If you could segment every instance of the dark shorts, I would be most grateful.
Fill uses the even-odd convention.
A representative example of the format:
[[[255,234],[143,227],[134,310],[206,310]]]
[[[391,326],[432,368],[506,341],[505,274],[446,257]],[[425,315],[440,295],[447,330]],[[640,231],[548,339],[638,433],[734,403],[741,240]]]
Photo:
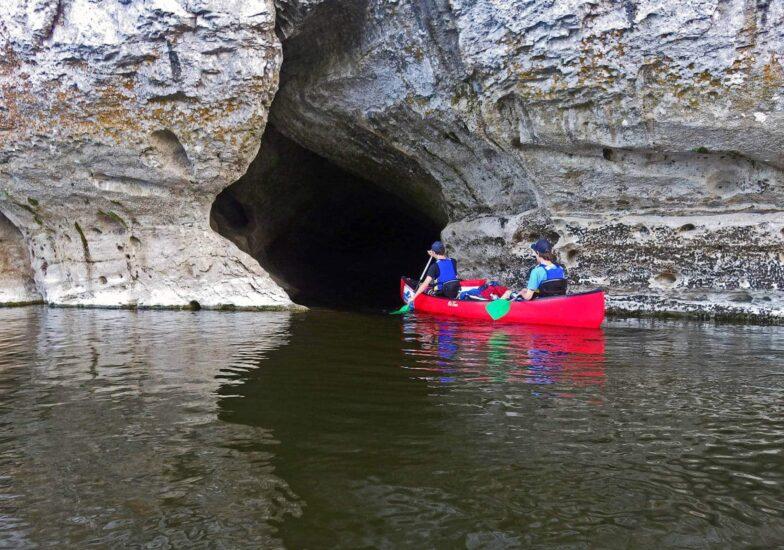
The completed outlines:
[[[440,290],[435,291],[434,295],[437,296],[453,299],[457,298],[460,291],[461,286],[459,281],[451,281],[444,284]]]

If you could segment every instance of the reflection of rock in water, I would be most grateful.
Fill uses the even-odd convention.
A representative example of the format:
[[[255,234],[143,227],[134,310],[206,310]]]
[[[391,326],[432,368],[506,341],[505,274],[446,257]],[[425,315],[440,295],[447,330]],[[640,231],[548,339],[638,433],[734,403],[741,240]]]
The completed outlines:
[[[403,331],[420,345],[405,350],[415,360],[407,368],[424,371],[424,376],[442,382],[522,382],[534,384],[558,384],[573,387],[604,385],[604,335],[602,330],[575,329],[563,327],[482,324],[420,316],[409,316],[403,324]]]
[[[2,310],[3,333],[0,339],[0,469],[4,474],[0,494],[16,496],[3,507],[0,532],[10,528],[11,535],[0,534],[0,544],[21,545],[53,540],[107,544],[167,543],[185,547],[202,541],[264,545],[278,544],[271,522],[288,513],[299,514],[297,499],[270,466],[273,433],[262,427],[230,425],[216,420],[217,391],[230,386],[238,372],[255,368],[266,352],[288,342],[289,313],[199,313],[56,310],[36,309]]]

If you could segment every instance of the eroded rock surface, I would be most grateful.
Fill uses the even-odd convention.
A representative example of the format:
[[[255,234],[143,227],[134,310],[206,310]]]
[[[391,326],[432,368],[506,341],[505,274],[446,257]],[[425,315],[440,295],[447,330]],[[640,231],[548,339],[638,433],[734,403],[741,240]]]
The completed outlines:
[[[444,232],[466,275],[485,274],[519,282],[529,263],[528,242],[542,234],[552,237],[578,286],[607,286],[615,308],[642,311],[658,310],[784,316],[784,68],[784,3],[737,0],[632,1],[358,0],[327,2],[278,0],[286,18],[282,30],[285,63],[271,117],[279,130],[305,147],[420,204],[424,210],[445,210],[450,221]]]
[[[86,0],[13,0],[0,14],[0,208],[22,237],[32,268],[35,292],[23,268],[2,268],[0,288],[27,288],[49,303],[99,305],[288,305],[291,301],[247,252],[264,262],[270,223],[296,214],[294,201],[277,210],[264,203],[276,196],[248,185],[244,195],[263,201],[247,209],[257,216],[254,233],[231,232],[245,253],[209,229],[208,218],[212,198],[243,175],[259,147],[268,112],[278,131],[308,151],[389,191],[430,219],[447,221],[443,234],[466,275],[487,275],[519,284],[530,263],[528,243],[542,235],[552,238],[577,287],[607,286],[614,308],[637,311],[690,311],[784,317],[784,3],[780,0],[617,1],[613,0],[277,0],[277,29],[271,0],[168,0],[93,2]],[[15,266],[24,264],[17,236],[9,250]],[[275,96],[282,57],[279,40],[284,40],[280,90]]]
[[[21,234],[6,217],[0,214],[0,264],[0,304],[9,303],[22,304],[40,301],[41,297],[37,291],[35,285],[26,245]]]
[[[277,84],[281,59],[280,44],[274,32],[274,9],[271,0],[166,0],[93,2],[86,0],[12,0],[0,10],[0,210],[21,233],[26,244],[37,290],[47,303],[71,305],[130,306],[184,306],[196,301],[202,306],[288,306],[292,302],[253,259],[210,229],[208,222],[211,201],[227,185],[241,176],[256,153]],[[0,271],[0,288],[8,287],[6,269]],[[0,301],[20,301],[14,294],[3,293]],[[4,240],[0,254],[9,254]]]

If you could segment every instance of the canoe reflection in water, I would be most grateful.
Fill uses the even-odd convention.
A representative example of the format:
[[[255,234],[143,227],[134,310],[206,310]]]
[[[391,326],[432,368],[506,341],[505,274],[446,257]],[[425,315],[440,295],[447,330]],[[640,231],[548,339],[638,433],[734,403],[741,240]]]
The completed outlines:
[[[604,382],[604,335],[603,330],[529,325],[498,325],[447,319],[417,313],[404,318],[402,325],[405,354],[413,360],[403,367],[418,371],[421,378],[445,383],[454,382],[510,382],[577,387],[602,386]]]

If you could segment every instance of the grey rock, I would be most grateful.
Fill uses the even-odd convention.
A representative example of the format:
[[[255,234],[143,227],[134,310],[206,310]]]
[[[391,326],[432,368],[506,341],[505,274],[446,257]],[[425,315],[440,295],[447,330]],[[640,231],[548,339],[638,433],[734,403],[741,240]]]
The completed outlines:
[[[243,173],[255,155],[277,84],[282,51],[275,33],[272,0],[152,0],[144,2],[91,2],[87,0],[13,0],[0,11],[0,190],[0,211],[18,230],[28,249],[36,290],[48,304],[110,306],[185,306],[194,301],[207,308],[228,305],[251,307],[289,306],[291,301],[254,260],[209,228],[209,209],[214,196]],[[12,295],[0,301],[19,301]]]
[[[613,308],[636,311],[711,311],[712,302],[755,315],[784,316],[784,68],[780,59],[784,41],[784,3],[706,0],[644,2],[505,0],[358,0],[315,3],[287,1],[288,9],[299,14],[285,41],[281,86],[269,116],[279,131],[309,149],[417,203],[424,210],[449,219],[443,233],[467,275],[487,275],[520,284],[530,262],[529,242],[541,235],[551,236],[577,288],[607,287]],[[728,300],[728,291],[745,291],[751,300]],[[693,301],[696,291],[707,299]]]
[[[35,291],[49,303],[96,305],[286,305],[291,301],[247,252],[263,260],[263,241],[232,234],[245,252],[214,233],[207,224],[211,201],[224,188],[241,177],[256,154],[268,117],[287,139],[384,188],[445,226],[442,233],[467,276],[486,275],[519,285],[530,262],[529,242],[543,235],[552,238],[576,288],[607,287],[611,308],[627,311],[678,311],[784,318],[784,71],[784,2],[774,1],[704,0],[641,2],[601,0],[277,0],[277,30],[274,26],[272,0],[187,0],[93,3],[86,0],[14,0],[0,14],[0,208],[19,233],[9,232],[19,264],[19,234],[30,255]],[[14,267],[0,273],[5,288],[32,288],[25,270]]]
[[[25,304],[41,301],[41,296],[36,289],[27,249],[21,234],[6,217],[0,214],[0,249],[2,253],[0,257],[0,304]]]

